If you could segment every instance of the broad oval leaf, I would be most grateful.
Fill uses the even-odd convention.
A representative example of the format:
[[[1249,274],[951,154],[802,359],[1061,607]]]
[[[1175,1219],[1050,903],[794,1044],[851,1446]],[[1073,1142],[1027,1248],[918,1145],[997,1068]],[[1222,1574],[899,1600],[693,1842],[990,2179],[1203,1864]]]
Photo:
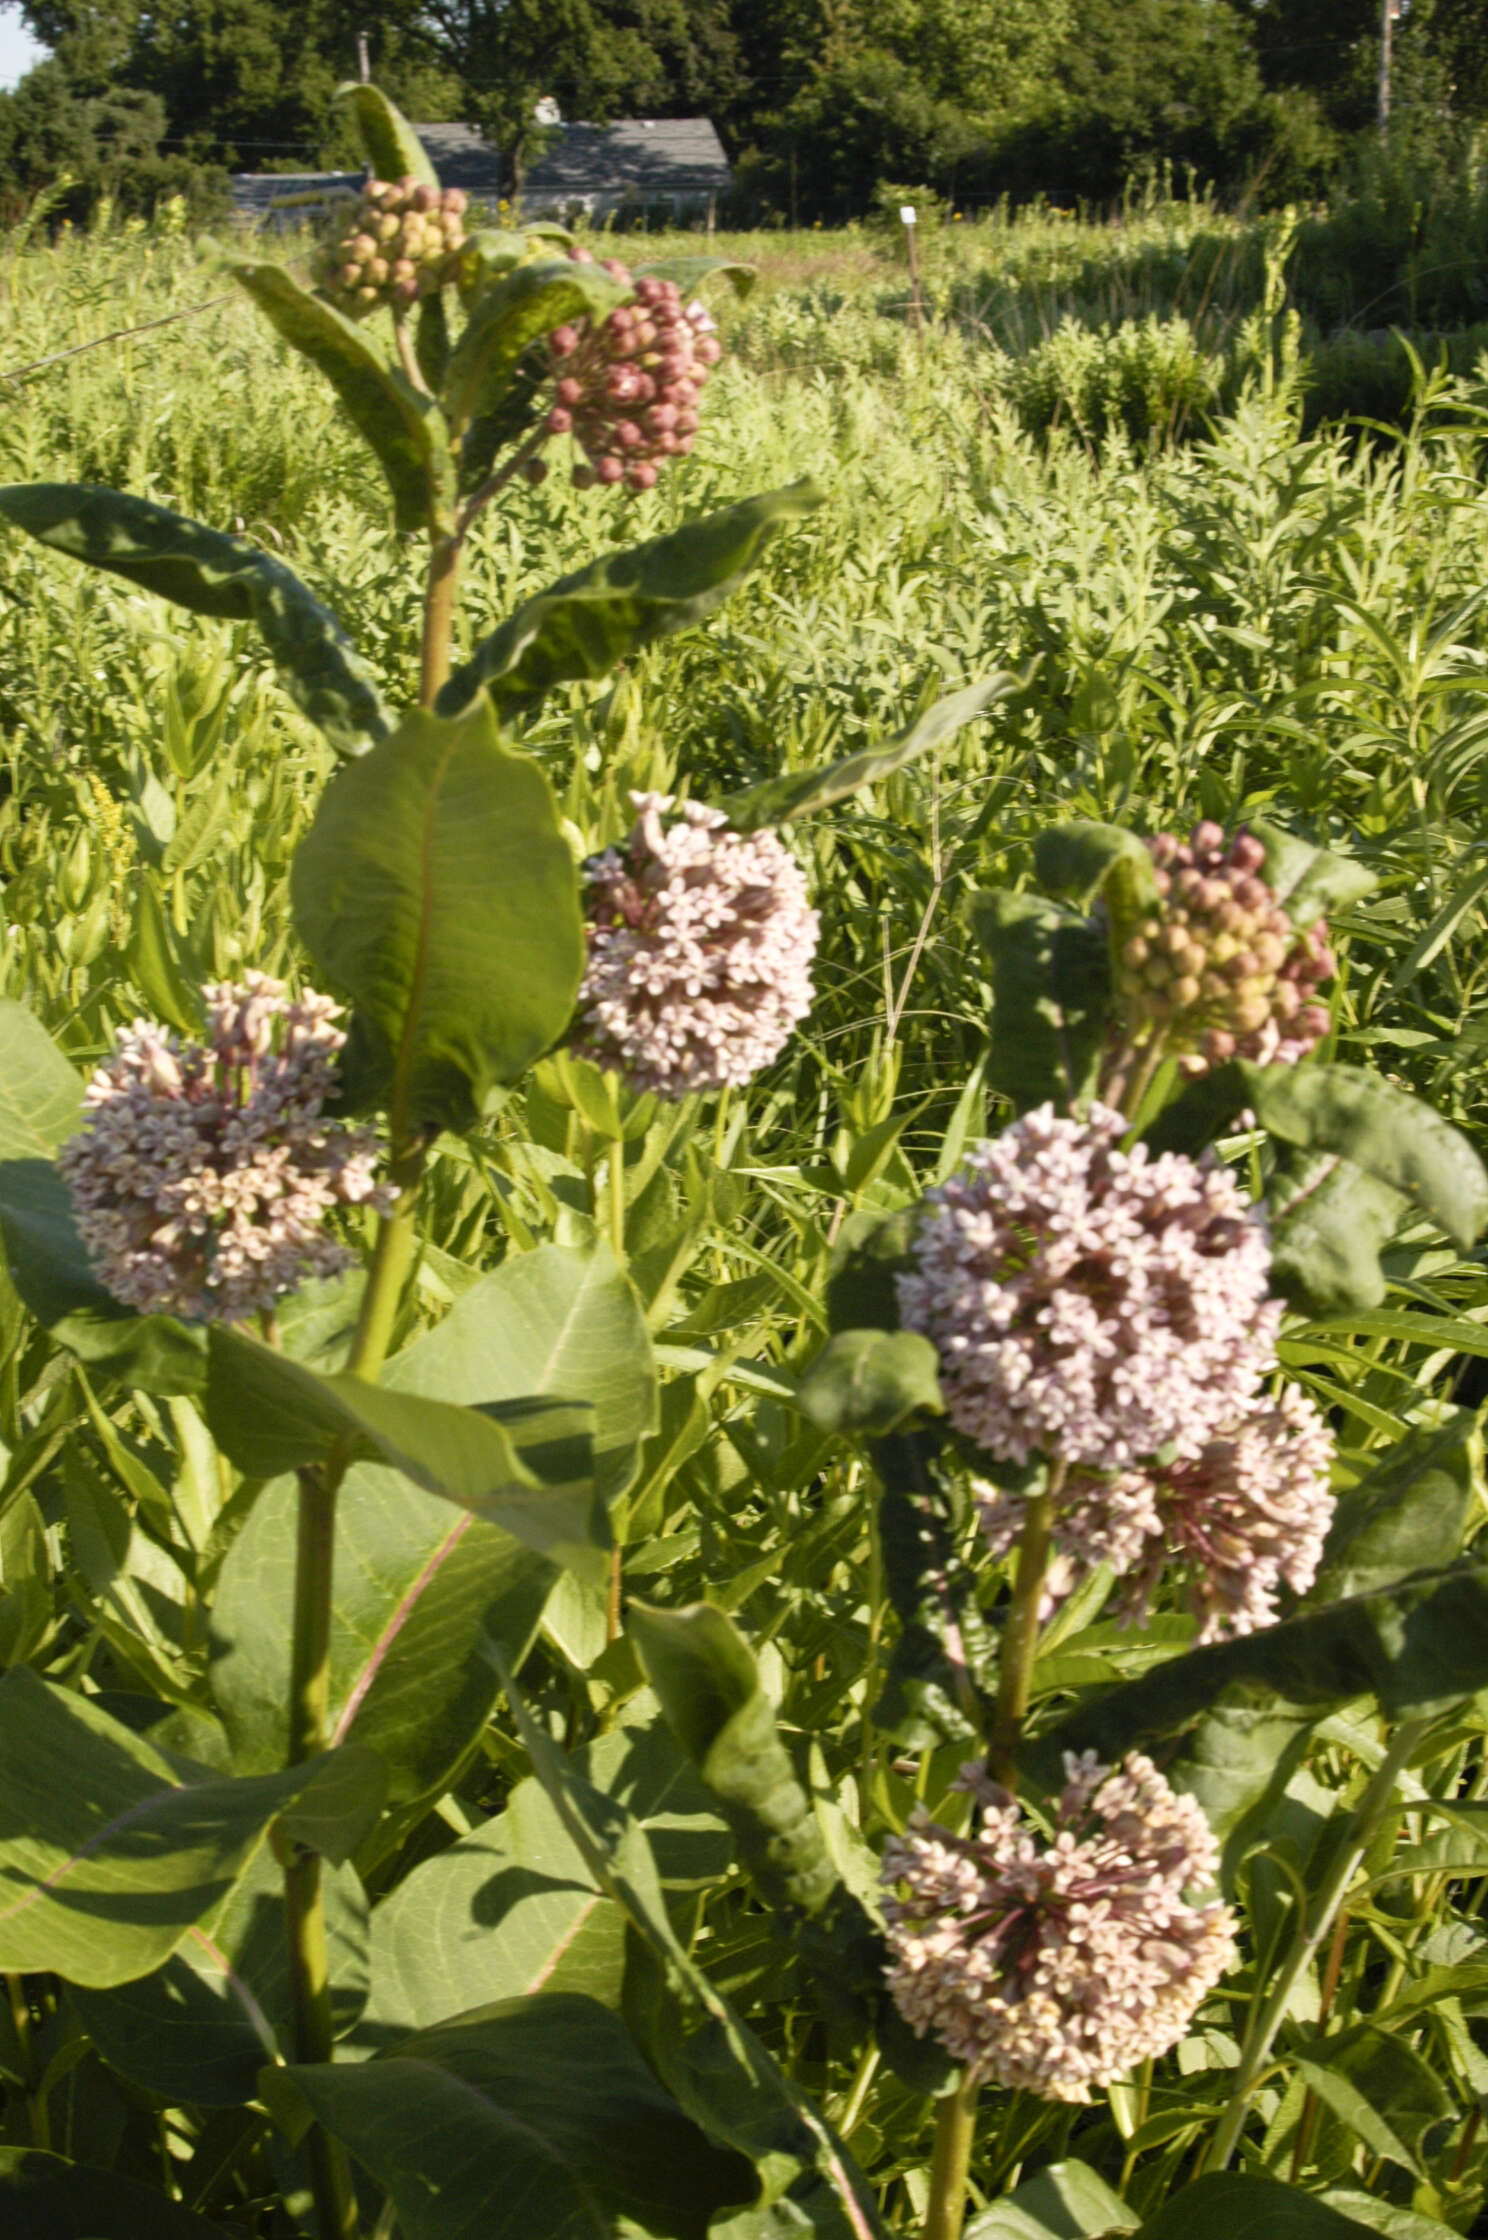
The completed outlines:
[[[374,1385],[355,1375],[322,1373],[234,1329],[216,1324],[210,1334],[206,1409],[209,1426],[223,1451],[250,1477],[268,1478],[348,1454],[394,1467],[426,1489],[499,1526],[538,1552],[599,1583],[607,1576],[605,1553],[611,1543],[608,1515],[593,1478],[591,1412],[584,1403],[521,1398],[485,1411]]]
[[[645,260],[630,267],[635,278],[652,277],[674,282],[684,294],[703,285],[711,278],[722,277],[728,280],[736,297],[743,299],[751,293],[757,278],[757,267],[732,258],[700,255]]]
[[[292,2068],[289,2073],[316,2114],[389,2191],[405,2240],[607,2240],[636,2228],[661,2240],[704,2240],[711,2217],[720,2206],[749,2199],[755,2174],[743,2156],[715,2147],[652,2076],[618,2017],[589,1998],[564,1993],[505,2001],[419,2033],[367,2064]]]
[[[99,486],[46,483],[0,487],[0,517],[54,550],[118,576],[195,613],[256,625],[293,700],[339,751],[356,754],[391,728],[371,672],[339,621],[284,563],[247,542],[134,496]]]
[[[1194,2232],[1203,2232],[1209,2240],[1357,2240],[1372,2227],[1363,2226],[1314,2196],[1280,2182],[1234,2172],[1209,2173],[1173,2193],[1161,2209],[1138,2228],[1136,2240],[1191,2240]]]
[[[1056,896],[1071,900],[1087,911],[1093,905],[1117,863],[1131,865],[1145,891],[1156,901],[1152,859],[1141,837],[1127,829],[1091,820],[1048,827],[1034,842],[1035,867],[1041,884]]]
[[[1076,2236],[1111,2236],[1135,2230],[1140,2218],[1087,2163],[1073,2159],[1051,2164],[967,2224],[965,2240],[1076,2240]]]
[[[1309,1152],[1281,1143],[1265,1190],[1271,1240],[1271,1286],[1291,1303],[1319,1316],[1337,1315],[1377,1306],[1385,1297],[1386,1281],[1380,1258],[1406,1214],[1409,1202],[1403,1192],[1333,1152]]]
[[[384,361],[363,330],[328,302],[306,291],[282,265],[230,257],[226,266],[283,337],[329,380],[349,420],[376,454],[392,492],[396,524],[401,530],[440,529],[451,518],[455,473],[443,419],[433,401],[420,395],[403,374]]]
[[[106,1987],[147,1974],[169,1959],[194,1923],[218,1912],[278,1815],[319,1780],[330,1758],[254,1778],[224,1779],[171,1759],[79,1695],[52,1686],[21,1666],[0,1681],[0,1805],[6,1830],[0,1837],[0,1968],[14,1972],[51,1971],[83,1986]],[[364,1813],[346,1829],[351,1842],[366,1832]]]
[[[1440,1426],[1414,1429],[1380,1458],[1356,1486],[1340,1497],[1306,1606],[1322,1608],[1344,1598],[1384,1588],[1412,1572],[1437,1566],[1457,1553],[1475,1506],[1475,1489],[1480,1461],[1480,1436],[1475,1415],[1467,1409],[1451,1409]]]
[[[1080,1103],[1093,1092],[1110,1000],[1110,974],[1106,944],[1090,922],[1032,894],[993,889],[971,898],[971,924],[991,963],[993,1013],[986,1085],[1008,1097],[1020,1113],[1050,1100],[1061,1110]]]
[[[417,183],[436,187],[440,184],[434,166],[412,125],[378,87],[368,82],[347,81],[336,88],[334,98],[348,102],[369,164],[375,176],[394,183],[409,176]]]
[[[938,1377],[938,1356],[932,1343],[918,1332],[848,1329],[834,1333],[803,1375],[798,1386],[798,1404],[807,1418],[822,1430],[887,1434],[917,1412],[940,1413],[943,1406]]]
[[[457,430],[496,407],[518,361],[532,344],[566,321],[601,320],[612,310],[633,299],[633,290],[594,264],[551,259],[522,265],[492,281],[471,303],[466,326],[453,350],[440,397],[452,427]]]
[[[1306,926],[1327,913],[1346,908],[1370,894],[1378,882],[1374,873],[1356,860],[1335,855],[1266,820],[1249,820],[1248,828],[1267,850],[1263,874],[1296,925]]]
[[[934,702],[901,736],[878,747],[863,748],[824,770],[802,771],[775,777],[727,798],[720,805],[735,830],[750,831],[816,813],[887,777],[942,744],[1013,689],[1014,679],[1001,672]]]
[[[222,2227],[186,2210],[156,2187],[127,2177],[115,2169],[93,2168],[40,2149],[0,2146],[0,2225],[17,2240],[95,2240],[106,2233],[108,2240],[228,2240]]]
[[[422,1126],[469,1126],[495,1087],[514,1081],[566,1029],[582,975],[584,950],[577,869],[560,826],[551,787],[539,764],[502,744],[492,707],[481,701],[455,722],[414,711],[394,735],[332,779],[293,866],[291,890],[297,926],[324,981],[353,997],[374,1075],[391,1103],[395,1137]]]
[[[824,502],[810,480],[739,503],[638,547],[606,555],[526,601],[444,685],[436,705],[441,714],[457,714],[483,691],[504,718],[531,712],[558,682],[598,678],[645,645],[702,621],[735,589],[775,531],[786,522],[806,517]]]

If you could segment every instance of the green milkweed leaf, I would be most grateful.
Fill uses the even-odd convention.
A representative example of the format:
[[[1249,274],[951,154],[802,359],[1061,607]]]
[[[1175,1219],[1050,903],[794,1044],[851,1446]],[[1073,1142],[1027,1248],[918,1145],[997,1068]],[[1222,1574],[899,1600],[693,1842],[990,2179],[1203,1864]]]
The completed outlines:
[[[650,259],[630,266],[634,278],[651,277],[674,282],[684,294],[701,286],[714,277],[724,277],[729,281],[736,297],[743,299],[751,293],[757,278],[756,267],[733,259],[704,255]]]
[[[929,1340],[914,1332],[848,1328],[833,1334],[802,1376],[797,1389],[800,1409],[820,1430],[887,1434],[917,1412],[942,1412],[937,1352]]]
[[[1475,1482],[1480,1436],[1473,1411],[1453,1408],[1438,1427],[1412,1429],[1338,1502],[1318,1570],[1303,1606],[1321,1608],[1347,1597],[1379,1590],[1419,1569],[1429,1568],[1456,1554],[1475,1504]]]
[[[1373,872],[1353,859],[1334,855],[1265,820],[1248,820],[1248,829],[1267,850],[1262,874],[1297,926],[1307,926],[1320,916],[1346,908],[1370,894],[1378,882]]]
[[[355,1375],[324,1375],[225,1325],[215,1325],[210,1332],[206,1410],[208,1423],[221,1448],[247,1475],[267,1479],[336,1456],[373,1460],[401,1471],[419,1485],[493,1523],[547,1557],[601,1583],[606,1574],[605,1552],[611,1544],[608,1516],[593,1476],[592,1410],[583,1402],[523,1398],[475,1409],[374,1385]]]
[[[241,538],[216,530],[140,498],[99,486],[44,483],[0,487],[0,517],[54,550],[104,570],[196,613],[257,626],[294,701],[341,753],[357,753],[391,728],[370,670],[334,614],[315,599],[291,569]]]
[[[0,1799],[6,1832],[0,1836],[0,1968],[15,1972],[50,1970],[84,1986],[106,1987],[146,1974],[168,1960],[194,1923],[219,1910],[277,1816],[335,1767],[335,1754],[272,1774],[230,1781],[169,1758],[81,1696],[49,1684],[21,1666],[0,1680]],[[383,1771],[371,1752],[357,1752],[359,1790],[343,1828],[342,1856],[363,1835],[381,1800]]]
[[[411,712],[391,738],[332,779],[293,865],[291,891],[297,926],[324,979],[352,997],[370,1096],[391,1103],[395,1136],[420,1126],[468,1127],[496,1087],[514,1081],[567,1027],[584,967],[578,871],[562,833],[550,784],[537,762],[503,745],[490,704],[479,701],[455,722]]]
[[[1360,2240],[1360,2235],[1371,2229],[1297,2188],[1268,2179],[1231,2172],[1208,2174],[1177,2190],[1156,2214],[1140,2225],[1135,2240],[1190,2240],[1196,2230],[1215,2240]]]
[[[502,2001],[418,2033],[369,2063],[292,2067],[290,2075],[317,2115],[388,2190],[405,2240],[446,2240],[479,2234],[502,2240],[606,2240],[621,2230],[694,2240],[717,2207],[749,2197],[754,2174],[744,2157],[715,2146],[653,2077],[617,2015],[575,1992]]]
[[[184,2209],[157,2188],[122,2175],[118,2170],[88,2167],[47,2151],[0,2146],[0,2224],[18,2240],[97,2240],[106,2233],[108,2240],[227,2240],[222,2227]]]
[[[393,183],[410,176],[416,183],[438,188],[439,179],[425,148],[410,123],[379,88],[367,82],[347,81],[336,88],[334,98],[349,103],[373,175]]]
[[[493,280],[471,303],[466,327],[452,352],[440,397],[453,429],[463,429],[470,421],[495,410],[518,361],[531,345],[563,323],[587,318],[597,322],[632,297],[632,290],[594,264],[559,259],[525,264]]]
[[[309,293],[279,264],[228,257],[225,265],[286,341],[328,378],[350,421],[377,456],[393,496],[396,526],[402,530],[437,529],[447,524],[452,512],[456,476],[442,414],[400,372],[386,363],[362,329],[323,298]]]
[[[439,714],[457,715],[483,690],[503,719],[532,712],[558,682],[600,678],[643,646],[702,621],[735,589],[775,531],[788,521],[804,518],[824,502],[814,483],[805,480],[780,491],[748,499],[642,545],[604,556],[525,602],[444,685],[436,704]]]
[[[1110,975],[1106,944],[1090,922],[1035,895],[998,890],[975,894],[970,905],[971,926],[991,960],[993,1014],[986,1086],[1008,1097],[1020,1113],[1050,1100],[1061,1110],[1082,1101],[1093,1092],[1110,999]]]
[[[627,1627],[643,1668],[675,1733],[706,1787],[717,1797],[736,1836],[743,1862],[768,1904],[815,1915],[826,1905],[840,1884],[807,1795],[778,1736],[773,1710],[761,1687],[753,1655],[725,1613],[701,1603],[672,1611],[637,1604],[628,1613]]]
[[[861,749],[824,770],[803,771],[775,777],[725,799],[720,805],[733,827],[744,832],[775,825],[828,808],[866,785],[878,782],[939,746],[1012,690],[1015,680],[1001,672],[936,701],[899,737],[879,747]]]

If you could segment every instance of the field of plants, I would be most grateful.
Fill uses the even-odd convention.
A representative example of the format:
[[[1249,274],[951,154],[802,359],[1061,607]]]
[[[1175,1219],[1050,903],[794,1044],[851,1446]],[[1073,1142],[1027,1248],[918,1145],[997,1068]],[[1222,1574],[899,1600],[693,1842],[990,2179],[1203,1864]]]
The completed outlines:
[[[481,230],[427,183],[363,207],[365,248],[186,240],[166,222],[0,241],[0,1973],[0,2229],[19,2240],[885,2240],[1179,2240],[1429,2240],[1488,2231],[1488,1577],[1478,1401],[1488,1388],[1488,859],[1488,382],[1458,306],[1443,367],[1337,293],[1322,224],[1154,202],[1101,229],[1056,212],[926,227],[923,332],[891,233],[609,242],[628,278],[544,235]],[[401,119],[360,95],[373,168],[419,176]]]

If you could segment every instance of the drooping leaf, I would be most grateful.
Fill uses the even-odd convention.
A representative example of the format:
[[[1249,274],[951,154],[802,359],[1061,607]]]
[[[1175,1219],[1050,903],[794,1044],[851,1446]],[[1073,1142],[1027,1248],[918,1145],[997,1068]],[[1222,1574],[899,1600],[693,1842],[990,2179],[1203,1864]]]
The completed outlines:
[[[1463,1248],[1469,1248],[1488,1221],[1488,1174],[1468,1138],[1430,1107],[1366,1069],[1316,1063],[1260,1066],[1241,1062],[1237,1067],[1259,1124],[1275,1138],[1305,1152],[1339,1155],[1375,1181],[1407,1197]]]
[[[1081,821],[1045,828],[1034,843],[1035,868],[1040,884],[1054,896],[1072,901],[1087,912],[1101,894],[1116,864],[1130,865],[1138,873],[1142,889],[1156,902],[1158,892],[1152,883],[1153,861],[1141,837],[1120,827],[1093,821]]]
[[[748,2156],[760,2177],[763,2205],[788,2192],[822,2240],[887,2240],[870,2191],[840,2140],[691,1958],[673,1930],[645,1834],[625,1810],[584,1781],[529,1712],[507,1669],[508,1699],[534,1766],[595,1878],[624,1909],[636,1934],[626,1986],[626,2015],[653,2068],[688,2113],[715,2140]]]
[[[401,530],[438,529],[451,520],[456,476],[442,415],[398,370],[387,364],[365,331],[328,302],[308,292],[281,265],[235,257],[226,259],[227,267],[284,339],[329,380],[348,418],[378,458],[392,493],[396,525]]]
[[[112,2170],[71,2162],[60,2155],[32,2148],[0,2146],[0,2227],[17,2240],[141,2240],[228,2240],[221,2227],[185,2209],[156,2188]]]
[[[774,777],[725,799],[720,806],[736,830],[749,831],[818,812],[846,798],[864,786],[882,781],[918,758],[934,750],[1012,690],[1016,680],[1000,672],[937,701],[899,737],[879,747],[864,748],[823,770],[807,770]]]
[[[411,1872],[378,1906],[372,1920],[372,1991],[356,2033],[357,2048],[374,2051],[392,2047],[406,2034],[492,2002],[560,1991],[578,1993],[612,2008],[619,2006],[624,1962],[624,1915],[595,1882],[542,1786],[530,1778],[514,1788],[503,1812]]]
[[[922,1411],[938,1415],[942,1409],[936,1350],[929,1340],[916,1332],[849,1329],[835,1332],[809,1366],[798,1384],[798,1402],[806,1418],[825,1431],[883,1434],[897,1429],[907,1418]]]
[[[1136,2240],[1191,2240],[1195,2232],[1206,2234],[1206,2240],[1357,2240],[1367,2228],[1298,2188],[1267,2179],[1233,2172],[1209,2173],[1173,2193],[1158,2212],[1139,2226]]]
[[[754,2176],[744,2158],[714,2146],[651,2076],[617,2015],[576,1993],[507,2000],[422,2032],[369,2063],[291,2068],[290,2075],[317,2115],[390,2192],[406,2240],[612,2240],[622,2230],[638,2230],[662,2240],[702,2240],[716,2208],[749,2198]]]
[[[409,177],[418,184],[439,187],[437,172],[412,125],[378,87],[368,82],[348,81],[336,87],[334,98],[348,103],[373,175],[391,183]]]
[[[632,291],[595,264],[552,259],[523,264],[491,281],[471,303],[466,326],[452,352],[440,398],[451,425],[457,432],[497,406],[517,363],[530,346],[562,324],[589,319],[597,323],[632,297]]]
[[[217,1913],[279,1812],[312,1787],[331,1759],[253,1778],[225,1780],[198,1769],[191,1779],[149,1743],[81,1697],[44,1682],[21,1666],[0,1682],[0,1968],[15,1972],[49,1970],[84,1986],[108,1987],[147,1973],[169,1959],[194,1923]],[[349,1831],[354,1841],[365,1828],[363,1820]]]
[[[1383,1588],[1414,1571],[1440,1565],[1458,1552],[1475,1499],[1474,1453],[1479,1439],[1473,1412],[1454,1408],[1439,1426],[1409,1430],[1338,1503],[1317,1574],[1304,1602],[1319,1609],[1339,1600]]]
[[[540,1396],[476,1409],[388,1389],[349,1374],[325,1375],[234,1329],[218,1324],[211,1329],[206,1406],[208,1423],[221,1448],[247,1476],[269,1478],[336,1456],[378,1461],[405,1473],[414,1483],[497,1525],[538,1552],[599,1582],[606,1576],[605,1552],[611,1544],[608,1516],[593,1477],[591,1412],[584,1402],[543,1402]]]
[[[286,1953],[282,1870],[265,1847],[216,1913],[191,1927],[167,1963],[152,1974],[105,1990],[72,1989],[72,2002],[103,2057],[132,2082],[173,2102],[226,2108],[256,2098],[259,2069],[292,2046],[292,2000]],[[323,1869],[328,1961],[333,2021],[338,2037],[357,2021],[369,1987],[369,1929],[366,1897],[352,1868]]]
[[[742,1861],[768,1905],[811,1915],[822,1911],[841,1879],[829,1856],[810,1801],[779,1738],[773,1710],[761,1687],[753,1654],[726,1614],[703,1603],[668,1611],[635,1604],[626,1621],[641,1664],[673,1728],[706,1787],[717,1797],[736,1835]]]
[[[1139,2217],[1088,2164],[1074,2159],[1051,2164],[967,2224],[965,2240],[1084,2240],[1136,2230]]]
[[[1409,1202],[1403,1192],[1332,1152],[1304,1152],[1282,1143],[1266,1187],[1266,1202],[1270,1225],[1272,1288],[1295,1306],[1323,1316],[1376,1307],[1385,1296],[1386,1282],[1380,1258],[1407,1213]]]
[[[140,498],[100,486],[45,483],[0,488],[0,517],[51,548],[110,573],[196,613],[257,626],[294,701],[341,752],[355,754],[390,728],[372,673],[335,615],[318,601],[287,565],[240,537],[218,531]]]
[[[878,1519],[886,1588],[900,1628],[874,1714],[876,1725],[912,1747],[932,1747],[944,1741],[975,1742],[987,1725],[986,1673],[992,1652],[978,1602],[976,1576],[958,1556],[953,1521],[955,1480],[942,1466],[943,1432],[935,1425],[878,1439],[870,1450],[883,1490]]]
[[[781,525],[807,516],[824,502],[815,485],[807,481],[733,505],[648,543],[604,556],[525,602],[446,683],[435,706],[442,715],[457,715],[483,691],[504,720],[533,711],[555,684],[569,680],[600,678],[647,644],[703,621],[736,587]]]
[[[437,396],[448,374],[452,345],[443,291],[438,291],[424,298],[419,307],[415,331],[415,358],[426,387]]]
[[[1007,1096],[1020,1113],[1049,1100],[1062,1110],[1085,1099],[1093,1090],[1110,998],[1108,957],[1105,943],[1090,922],[1031,894],[991,891],[974,896],[970,908],[972,927],[990,959],[994,1007],[986,1086]]]
[[[728,258],[704,255],[650,259],[634,264],[630,268],[635,278],[652,277],[675,282],[684,295],[702,286],[711,278],[722,277],[728,280],[736,297],[742,299],[748,296],[755,285],[757,271],[754,266]]]
[[[293,866],[291,889],[297,925],[321,975],[354,999],[376,1077],[390,1101],[396,1134],[420,1125],[467,1127],[495,1087],[514,1081],[567,1026],[582,973],[584,954],[577,871],[560,826],[551,787],[537,762],[504,746],[490,705],[478,703],[456,722],[412,712],[390,739],[333,778]]]
[[[1026,1750],[1029,1767],[1055,1780],[1063,1751],[1093,1749],[1106,1763],[1133,1747],[1183,1732],[1221,1701],[1245,1701],[1316,1710],[1372,1694],[1390,1718],[1421,1716],[1447,1707],[1488,1684],[1488,1565],[1466,1565],[1417,1573],[1405,1581],[1298,1615],[1254,1634],[1192,1650],[1068,1713]]]

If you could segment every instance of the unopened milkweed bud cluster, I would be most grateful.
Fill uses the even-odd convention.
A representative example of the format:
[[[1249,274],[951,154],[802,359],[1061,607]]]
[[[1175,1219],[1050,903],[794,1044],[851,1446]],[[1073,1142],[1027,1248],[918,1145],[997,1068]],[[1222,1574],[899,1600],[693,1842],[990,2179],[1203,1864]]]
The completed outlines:
[[[1336,968],[1321,919],[1304,928],[1296,928],[1278,896],[1262,875],[1267,853],[1260,839],[1243,831],[1228,841],[1219,825],[1206,821],[1196,826],[1187,844],[1167,832],[1149,839],[1157,904],[1122,943],[1115,960],[1116,990],[1131,1027],[1154,1026],[1191,1072],[1238,1056],[1263,1062],[1292,1062],[1312,1049],[1328,1029],[1328,1011],[1310,998]]]
[[[634,279],[623,263],[607,259],[600,268],[634,290],[635,303],[618,307],[599,322],[587,320],[558,327],[547,339],[556,386],[545,428],[550,435],[571,434],[583,457],[574,465],[573,480],[580,488],[623,483],[632,490],[649,489],[657,479],[658,461],[690,452],[699,423],[698,398],[721,354],[712,319],[700,303],[684,304],[676,282],[656,277]],[[587,250],[570,251],[574,262],[593,262]]]
[[[433,294],[454,279],[466,241],[464,218],[468,199],[460,188],[442,190],[406,177],[395,183],[374,179],[367,183],[343,234],[323,252],[316,279],[325,293],[354,317],[363,317],[385,304],[398,312]]]

